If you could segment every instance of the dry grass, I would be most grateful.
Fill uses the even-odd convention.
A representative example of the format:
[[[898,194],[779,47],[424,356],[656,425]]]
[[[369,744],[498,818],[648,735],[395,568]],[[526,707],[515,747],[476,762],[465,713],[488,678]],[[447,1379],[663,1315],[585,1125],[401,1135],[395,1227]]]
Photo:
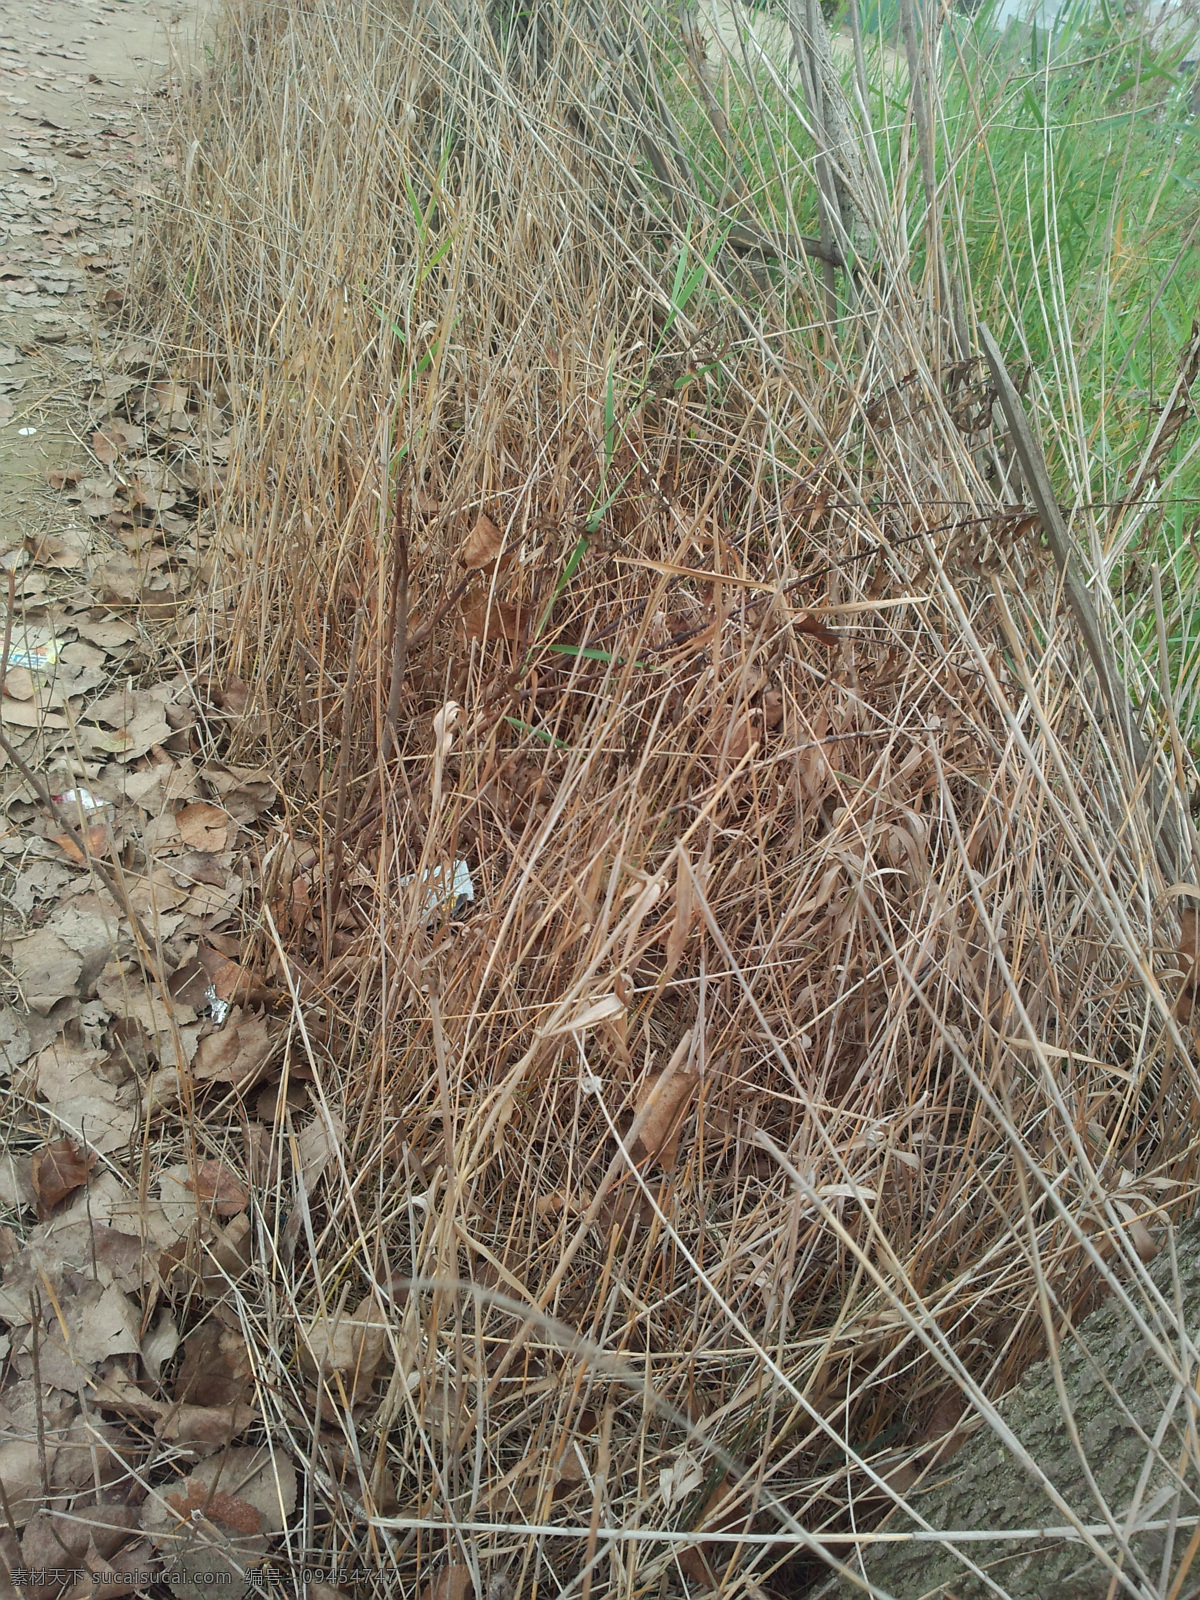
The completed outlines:
[[[182,345],[219,372],[240,418],[210,645],[268,712],[267,748],[292,797],[275,844],[260,950],[295,986],[292,1059],[343,1134],[337,1158],[310,1193],[298,1174],[257,1196],[259,1263],[239,1306],[270,1428],[308,1472],[291,1558],[362,1569],[362,1592],[410,1592],[449,1560],[522,1593],[639,1595],[680,1580],[737,1594],[800,1584],[815,1546],[879,1516],[970,1399],[984,1413],[1067,1317],[1080,1314],[1190,1188],[1198,1082],[1188,1027],[1176,1019],[1179,933],[1140,784],[1094,709],[1083,663],[1035,538],[1013,534],[997,439],[958,427],[979,369],[954,377],[934,265],[914,287],[882,174],[865,157],[851,177],[875,255],[835,336],[817,263],[785,244],[800,222],[759,211],[781,254],[735,253],[675,152],[657,85],[673,58],[623,10],[586,9],[507,44],[475,7],[240,0],[226,8],[211,69],[181,103],[180,198],[143,265]],[[379,1380],[358,1397],[344,1363],[317,1398],[300,1367],[301,1330],[363,1303],[387,1332]],[[469,862],[476,898],[463,917],[428,916],[411,876]],[[484,512],[512,558],[465,571],[458,552]],[[723,1487],[719,1525],[749,1537],[690,1549],[682,1537]],[[774,156],[791,194],[813,166],[800,134]],[[701,1469],[675,1505],[659,1482],[686,1447]]]

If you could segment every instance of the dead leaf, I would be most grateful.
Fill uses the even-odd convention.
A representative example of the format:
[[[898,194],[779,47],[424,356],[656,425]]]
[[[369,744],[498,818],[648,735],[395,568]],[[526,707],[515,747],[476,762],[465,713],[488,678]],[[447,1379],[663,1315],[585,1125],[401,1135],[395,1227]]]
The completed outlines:
[[[670,977],[678,965],[699,913],[694,890],[693,875],[686,849],[680,846],[676,875],[675,912],[666,947],[666,964],[661,982]]]
[[[705,1472],[702,1466],[688,1450],[681,1450],[669,1465],[659,1472],[659,1485],[664,1504],[668,1509],[686,1499],[704,1483]]]
[[[87,827],[86,832],[78,837],[66,832],[53,832],[46,835],[47,839],[63,851],[69,859],[78,865],[84,865],[89,858],[102,857],[106,854],[110,840],[108,827],[101,821]],[[83,848],[79,841],[80,836],[84,842]]]
[[[388,1323],[373,1300],[369,1297],[351,1314],[318,1316],[305,1331],[298,1352],[301,1369],[311,1379],[319,1377],[327,1382],[336,1373],[352,1403],[364,1395],[374,1381],[388,1348]]]
[[[557,1471],[557,1478],[552,1496],[552,1502],[565,1498],[584,1479],[584,1466],[578,1449],[569,1444],[560,1459]]]
[[[817,618],[808,614],[802,613],[793,617],[793,625],[797,631],[813,637],[830,649],[837,649],[843,640],[841,635],[829,629]]]
[[[328,1118],[319,1107],[313,1119],[299,1130],[296,1143],[301,1175],[306,1190],[311,1194],[340,1147],[344,1129],[341,1119],[331,1113]]]
[[[258,1412],[251,1406],[240,1402],[232,1406],[207,1407],[156,1400],[137,1386],[128,1373],[117,1361],[108,1365],[89,1391],[96,1405],[106,1410],[155,1424],[161,1438],[170,1443],[189,1447],[194,1453],[206,1453],[223,1449],[258,1419]]]
[[[167,1495],[167,1502],[182,1519],[189,1521],[203,1519],[222,1524],[238,1533],[255,1534],[261,1530],[262,1515],[255,1507],[221,1490],[204,1492],[192,1489],[187,1496]]]
[[[247,1002],[262,1001],[273,993],[254,972],[213,948],[202,944],[197,959],[218,999],[243,1007]]]
[[[178,832],[184,843],[191,849],[208,852],[220,852],[226,848],[232,819],[223,809],[204,802],[195,802],[184,807],[176,814],[174,819]]]
[[[34,1153],[31,1159],[31,1179],[38,1202],[39,1215],[45,1219],[62,1199],[86,1183],[89,1170],[95,1159],[92,1153],[84,1154],[72,1139],[63,1138],[45,1146]]]
[[[0,720],[13,726],[51,730],[66,730],[71,726],[66,717],[40,710],[35,702],[15,700],[5,697],[0,703]]]
[[[127,762],[145,754],[155,745],[170,737],[172,729],[165,716],[165,706],[174,700],[176,690],[169,685],[160,684],[144,690],[124,689],[95,702],[86,708],[84,716],[88,723],[104,724],[115,731],[106,734],[97,728],[88,728],[88,740],[94,751],[112,753],[118,761]]]
[[[503,534],[491,518],[481,512],[459,551],[459,559],[464,568],[475,569],[486,567],[499,556],[504,543]]]
[[[746,756],[757,736],[749,714],[743,710],[731,718],[721,712],[717,715],[701,748],[701,754],[708,760],[718,760],[735,764]]]
[[[229,1083],[239,1090],[245,1090],[259,1080],[269,1060],[274,1042],[265,1019],[233,1008],[223,1026],[200,1041],[192,1066],[193,1075],[200,1082],[216,1081]]]
[[[115,617],[103,615],[97,621],[86,617],[74,619],[73,625],[81,637],[109,653],[115,653],[134,643],[138,637],[138,631],[133,625]]]
[[[784,703],[782,694],[776,690],[769,690],[764,694],[762,704],[764,726],[769,729],[774,729],[780,726],[783,720],[784,712]]]
[[[61,1037],[36,1056],[33,1076],[37,1089],[66,1131],[85,1138],[91,1150],[106,1153],[126,1146],[137,1119],[136,1086],[113,1085],[97,1071],[108,1059],[103,1050],[78,1050]]]
[[[182,1080],[178,1070],[171,1068],[154,1072],[147,1082],[143,1102],[143,1115],[152,1119],[174,1109],[180,1103],[182,1096]]]
[[[42,929],[29,937],[15,941],[12,947],[12,961],[14,973],[26,1001],[31,1009],[45,1015],[67,994],[73,994],[83,968],[82,959],[49,929]]]
[[[241,825],[255,821],[262,812],[276,800],[277,788],[265,768],[229,767],[213,761],[199,771],[198,777],[214,791],[232,818]]]
[[[162,1367],[173,1358],[181,1343],[178,1329],[170,1310],[165,1306],[160,1309],[153,1328],[142,1339],[141,1356],[144,1367],[155,1383],[160,1382]]]
[[[3,1487],[10,1512],[17,1526],[21,1526],[40,1510],[44,1502],[41,1484],[38,1443],[32,1440],[11,1440],[0,1445],[0,1483]],[[47,1450],[52,1459],[56,1447],[47,1437]]]
[[[0,1006],[0,1070],[13,1072],[28,1059],[32,1052],[32,1043],[26,1021],[9,1006]]]
[[[70,1294],[59,1294],[57,1310],[50,1318],[40,1345],[40,1369],[43,1383],[74,1394],[90,1386],[93,1366],[117,1356],[136,1353],[139,1341],[139,1317],[131,1300],[114,1284],[103,1285],[94,1279],[78,1276]],[[84,1471],[84,1455],[79,1456],[79,1471]],[[44,1267],[38,1277],[49,1278]],[[71,1280],[61,1278],[63,1289]]]
[[[435,1578],[426,1585],[421,1594],[421,1600],[467,1600],[473,1593],[473,1581],[470,1568],[463,1564],[453,1563],[440,1571]]]
[[[26,539],[26,546],[34,563],[41,566],[59,570],[74,570],[81,566],[90,548],[90,536],[80,530],[66,529],[60,533],[43,535],[35,539]]]
[[[231,1286],[237,1283],[249,1267],[251,1259],[251,1221],[244,1211],[231,1219],[226,1227],[215,1229],[213,1237],[202,1245],[199,1264],[199,1291],[205,1298],[223,1300]]]
[[[267,1550],[267,1538],[282,1532],[296,1506],[297,1484],[295,1469],[284,1452],[261,1447],[233,1447],[196,1467],[167,1497],[152,1493],[142,1506],[142,1526],[167,1558],[164,1580],[178,1596],[194,1596],[198,1586],[215,1589],[227,1599],[244,1595],[248,1586],[240,1573]],[[181,1524],[179,1505],[188,1507],[187,1520]],[[193,1509],[202,1512],[199,1521],[190,1520]],[[255,1515],[258,1521],[255,1531],[248,1531]]]
[[[207,1160],[199,1166],[194,1182],[189,1180],[187,1187],[193,1191],[201,1201],[210,1206],[218,1216],[228,1218],[245,1209],[248,1199],[245,1189],[229,1167],[217,1160]]]
[[[170,996],[165,1001],[152,983],[148,983],[135,962],[108,962],[96,981],[96,994],[114,1017],[138,1022],[155,1045],[162,1067],[187,1065],[174,1060],[175,1036],[188,1025],[196,1022],[197,1014],[193,1008]],[[149,898],[149,904],[135,891],[131,893],[132,902],[151,919],[169,924],[169,919],[158,914],[170,903],[168,896]],[[189,1048],[187,1038],[181,1038],[186,1057]]]
[[[104,428],[93,433],[92,440],[93,453],[104,465],[112,465],[119,457],[144,442],[144,430],[135,424],[110,418]]]
[[[518,642],[523,636],[525,626],[529,614],[513,604],[493,599],[484,593],[461,606],[460,627],[465,638],[471,640],[502,637]]]
[[[31,673],[26,667],[9,667],[4,676],[4,693],[17,700],[28,701],[34,698],[36,687]]]
[[[674,1070],[668,1068],[651,1083],[644,1085],[637,1098],[636,1111],[639,1115],[646,1106],[650,1108],[633,1147],[633,1155],[638,1164],[656,1162],[667,1171],[673,1170],[676,1162],[681,1125],[700,1082],[700,1074],[696,1071]]]
[[[63,1600],[118,1600],[144,1589],[157,1578],[162,1563],[157,1557],[152,1544],[144,1540],[128,1546],[118,1553],[111,1551],[104,1554],[93,1542],[81,1559],[86,1571],[64,1595]],[[122,1537],[128,1536],[122,1528]],[[123,1511],[128,1508],[111,1508]]]
[[[249,1353],[240,1333],[223,1327],[215,1320],[209,1319],[187,1337],[184,1343],[184,1357],[172,1388],[175,1401],[202,1407],[230,1406],[245,1398],[253,1377]]]
[[[118,485],[108,478],[90,476],[80,480],[78,484],[80,509],[84,515],[98,519],[107,517],[113,512],[116,502],[115,498]],[[111,566],[111,561],[105,563],[105,571]],[[113,560],[120,561],[119,556]]]
[[[551,1037],[568,1032],[582,1032],[600,1024],[611,1022],[625,1015],[625,1006],[615,994],[608,994],[579,1008],[567,1019],[546,1029],[545,1037]]]
[[[243,1433],[253,1424],[260,1420],[258,1411],[250,1404],[238,1402],[231,1406],[205,1407],[190,1405],[162,1407],[164,1420],[159,1437],[168,1442],[188,1447],[198,1454],[224,1449],[228,1442]]]

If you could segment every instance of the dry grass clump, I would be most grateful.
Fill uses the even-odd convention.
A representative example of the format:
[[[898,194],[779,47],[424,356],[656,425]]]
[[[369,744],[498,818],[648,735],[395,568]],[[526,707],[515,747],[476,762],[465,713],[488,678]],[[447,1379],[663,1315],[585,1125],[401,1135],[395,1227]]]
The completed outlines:
[[[214,64],[181,104],[180,202],[145,261],[185,347],[216,366],[240,414],[211,647],[252,689],[291,800],[268,859],[261,956],[295,988],[291,1068],[327,1110],[330,1150],[296,1153],[285,1186],[257,1195],[262,1258],[240,1308],[270,1419],[306,1473],[292,1557],[361,1570],[380,1595],[465,1564],[480,1592],[641,1594],[658,1585],[785,1588],[903,1493],[967,1401],[982,1411],[1101,1290],[1107,1260],[1135,1260],[1191,1179],[1196,1076],[1186,1022],[1176,1017],[1179,936],[1139,778],[1108,733],[1035,538],[1014,514],[980,371],[947,355],[935,264],[917,289],[886,251],[886,196],[859,170],[877,253],[837,331],[824,326],[828,288],[798,244],[737,253],[699,189],[660,84],[675,55],[619,7],[513,17],[426,0],[412,6],[243,0],[225,9]],[[475,897],[453,917],[444,884],[463,860]],[[798,141],[780,160],[811,173],[813,152]]]

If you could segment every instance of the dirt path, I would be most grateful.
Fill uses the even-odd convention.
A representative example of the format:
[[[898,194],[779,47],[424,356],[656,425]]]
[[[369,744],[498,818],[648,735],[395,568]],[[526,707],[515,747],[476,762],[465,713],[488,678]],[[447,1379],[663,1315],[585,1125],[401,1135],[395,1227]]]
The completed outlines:
[[[138,212],[149,196],[152,176],[147,166],[145,119],[172,55],[194,32],[197,0],[0,0],[0,552],[11,550],[29,536],[59,530],[70,515],[45,487],[46,470],[78,455],[76,440],[88,425],[83,402],[115,337],[110,313],[121,295]]]
[[[271,1460],[260,1410],[249,1401],[251,1368],[226,1292],[250,1262],[249,1159],[221,1157],[229,1116],[201,1102],[209,1085],[258,1087],[277,1046],[277,1022],[245,1008],[263,986],[242,968],[255,824],[276,796],[261,770],[226,765],[230,732],[245,725],[245,685],[214,681],[195,642],[195,609],[209,598],[210,507],[229,452],[228,419],[197,364],[122,332],[121,303],[140,210],[173,177],[158,140],[158,93],[173,53],[194,37],[201,0],[166,7],[99,0],[0,0],[0,631],[0,1247],[1,1597],[176,1592],[219,1583],[226,1600],[265,1590],[260,1568],[297,1500],[295,1468]],[[219,1471],[237,1485],[238,1539],[193,1530],[168,1497],[209,1505]],[[237,1351],[238,1373],[215,1389],[221,1343]],[[263,1107],[262,1137],[283,1103],[275,1085]],[[56,797],[56,816],[28,776]]]

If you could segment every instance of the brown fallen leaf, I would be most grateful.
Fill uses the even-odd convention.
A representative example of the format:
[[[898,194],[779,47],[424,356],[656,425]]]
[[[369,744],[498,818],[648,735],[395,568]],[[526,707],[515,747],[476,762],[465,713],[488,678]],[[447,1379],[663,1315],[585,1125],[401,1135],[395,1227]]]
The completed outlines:
[[[190,1447],[195,1453],[205,1453],[224,1449],[230,1440],[239,1436],[260,1419],[257,1410],[249,1404],[239,1401],[231,1406],[205,1407],[189,1405],[163,1407],[164,1420],[158,1436],[167,1442]]]
[[[82,836],[85,848],[81,848],[78,837],[65,832],[51,832],[46,835],[47,840],[60,848],[69,859],[79,865],[85,864],[89,858],[102,857],[107,853],[109,841],[109,830],[104,822],[90,824]]]
[[[1175,1009],[1177,1018],[1186,1020],[1194,1005],[1198,977],[1200,972],[1200,913],[1193,908],[1183,908],[1179,914],[1181,932],[1178,953],[1183,974]]]
[[[421,1600],[466,1600],[473,1592],[473,1581],[469,1567],[459,1563],[453,1563],[441,1570],[424,1588],[421,1595]]]
[[[92,1543],[82,1558],[83,1573],[65,1593],[62,1600],[118,1600],[146,1588],[158,1578],[162,1563],[150,1542],[142,1540],[117,1552],[103,1553]]]
[[[199,1454],[221,1450],[258,1420],[259,1414],[251,1405],[240,1402],[227,1406],[209,1407],[156,1400],[137,1386],[128,1372],[117,1361],[108,1364],[89,1390],[91,1401],[101,1409],[154,1424],[160,1438],[170,1443],[187,1446]],[[34,1481],[37,1481],[37,1445],[31,1443]],[[4,1446],[0,1446],[0,1479],[7,1482],[3,1475]]]
[[[297,1502],[297,1472],[283,1451],[261,1446],[230,1448],[196,1467],[167,1497],[155,1492],[143,1503],[141,1520],[144,1531],[155,1539],[182,1581],[167,1580],[176,1593],[194,1595],[198,1582],[229,1594],[228,1583],[236,1580],[227,1556],[232,1555],[240,1568],[250,1564],[246,1557],[266,1550],[266,1537],[282,1532]],[[220,1507],[220,1523],[229,1531],[224,1539],[214,1540],[212,1530],[191,1522],[190,1510],[206,1510],[209,1517]],[[190,1513],[181,1526],[178,1504],[188,1505]],[[258,1518],[255,1530],[248,1530],[253,1516]]]
[[[34,1011],[45,1014],[66,995],[73,994],[83,968],[82,959],[50,930],[44,928],[29,937],[13,942],[11,957],[14,972],[28,1006]]]
[[[87,1529],[63,1524],[67,1519],[54,1518],[44,1510],[28,1523],[21,1539],[21,1564],[31,1573],[44,1567],[62,1564],[64,1555],[72,1561],[80,1560],[88,1545]]]
[[[388,1348],[387,1323],[375,1302],[369,1297],[352,1313],[317,1317],[305,1331],[298,1349],[300,1368],[310,1379],[319,1378],[327,1381],[336,1374],[352,1403],[363,1396],[372,1385]]]
[[[205,802],[195,802],[183,807],[175,816],[175,824],[184,843],[191,849],[209,852],[220,852],[226,848],[232,819],[224,809]]]
[[[203,1407],[232,1405],[245,1398],[253,1376],[248,1350],[240,1334],[209,1318],[184,1340],[184,1356],[173,1386],[174,1400]]]
[[[231,1169],[219,1160],[207,1160],[198,1167],[195,1181],[189,1181],[186,1186],[194,1192],[200,1200],[210,1205],[217,1215],[226,1218],[234,1216],[246,1208],[248,1200],[247,1192]]]
[[[45,534],[35,538],[26,538],[26,547],[34,563],[41,566],[61,570],[72,570],[81,566],[88,552],[90,541],[88,536],[76,530],[69,529],[59,534]]]
[[[344,1128],[341,1118],[333,1113],[328,1118],[319,1106],[315,1115],[298,1133],[296,1143],[301,1178],[307,1191],[311,1194],[341,1145]]]
[[[34,698],[36,687],[32,674],[26,667],[9,667],[4,675],[3,692],[14,699],[28,701]]]
[[[39,1215],[45,1219],[57,1204],[69,1194],[86,1183],[89,1171],[95,1160],[94,1152],[84,1153],[72,1139],[63,1138],[47,1145],[34,1153],[31,1159],[31,1179],[38,1202]]]
[[[201,945],[197,958],[218,998],[238,1006],[271,998],[274,992],[264,983],[263,979],[234,959],[207,945]]]
[[[520,641],[529,614],[514,605],[497,600],[490,600],[487,594],[477,597],[461,607],[460,627],[466,638],[472,640],[482,640],[486,637],[495,638],[502,636],[513,641]]]
[[[138,1316],[131,1300],[115,1283],[105,1286],[90,1278],[61,1305],[61,1318],[56,1316],[41,1346],[41,1367],[44,1379],[65,1390],[77,1392],[88,1383],[90,1366],[114,1357],[136,1353],[140,1343]]]
[[[666,962],[662,982],[670,977],[678,965],[699,913],[694,890],[693,874],[686,850],[681,845],[676,874],[675,913],[666,946]]]
[[[6,697],[0,703],[0,720],[13,726],[53,730],[66,730],[71,726],[66,717],[39,709],[33,701],[12,700]]]
[[[261,1077],[272,1052],[274,1041],[264,1018],[247,1014],[234,1007],[223,1026],[200,1041],[192,1066],[193,1076],[200,1082],[228,1082],[240,1091],[248,1088]]]
[[[233,716],[244,716],[249,709],[252,693],[250,686],[237,676],[230,676],[214,692],[214,698],[221,709]]]
[[[123,454],[144,442],[144,430],[135,424],[115,419],[109,419],[104,428],[92,434],[92,448],[97,459],[106,465],[112,465]]]
[[[643,1086],[637,1098],[636,1111],[639,1115],[648,1104],[650,1108],[633,1148],[634,1159],[641,1163],[656,1162],[667,1171],[673,1170],[676,1162],[681,1126],[700,1081],[700,1075],[698,1071],[674,1070],[668,1068],[650,1083]]]
[[[169,1308],[165,1306],[160,1308],[154,1326],[143,1335],[140,1353],[143,1366],[155,1384],[161,1384],[162,1367],[173,1358],[181,1343],[177,1326]]]
[[[211,762],[200,770],[197,777],[214,792],[234,820],[243,825],[254,821],[266,807],[273,803],[277,793],[276,786],[265,768],[229,767],[217,762]]]
[[[793,620],[793,624],[797,631],[808,635],[816,639],[828,648],[837,649],[843,640],[841,635],[829,629],[817,618],[808,614],[803,613]]]
[[[464,568],[475,569],[486,567],[500,555],[504,540],[501,530],[485,513],[480,513],[459,551],[459,559]]]
[[[224,1491],[207,1492],[194,1488],[185,1496],[167,1495],[167,1503],[186,1521],[203,1519],[222,1524],[238,1533],[255,1534],[260,1531],[263,1516],[255,1507]]]
[[[14,1439],[0,1445],[0,1484],[4,1489],[9,1511],[19,1528],[41,1509],[44,1499],[37,1441]],[[48,1443],[48,1451],[57,1449]]]
[[[132,1131],[138,1125],[138,1092],[135,1085],[115,1085],[100,1074],[108,1056],[101,1050],[79,1050],[67,1042],[66,1035],[61,1035],[35,1058],[34,1074],[38,1089],[62,1124],[71,1130],[85,1129],[87,1145],[103,1154],[127,1145]]]
[[[203,1297],[218,1300],[224,1299],[232,1285],[237,1283],[248,1269],[251,1261],[251,1221],[244,1210],[231,1219],[225,1228],[215,1230],[213,1237],[202,1245],[199,1259],[198,1290]]]

